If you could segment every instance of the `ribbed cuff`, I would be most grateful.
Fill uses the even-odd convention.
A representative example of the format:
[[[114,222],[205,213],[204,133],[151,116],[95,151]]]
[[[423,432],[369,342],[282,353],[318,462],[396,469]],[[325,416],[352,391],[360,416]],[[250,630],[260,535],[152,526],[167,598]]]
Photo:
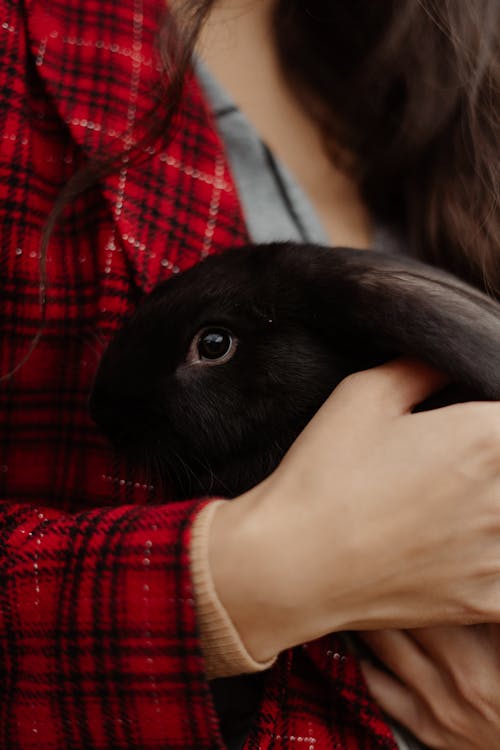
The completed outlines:
[[[217,508],[226,500],[218,500],[210,503],[201,510],[192,525],[190,552],[192,581],[196,605],[202,650],[205,658],[208,679],[212,679],[262,671],[269,668],[274,663],[275,657],[264,663],[258,662],[249,654],[242,641],[227,612],[218,597],[212,578],[208,560],[208,542],[211,523]]]

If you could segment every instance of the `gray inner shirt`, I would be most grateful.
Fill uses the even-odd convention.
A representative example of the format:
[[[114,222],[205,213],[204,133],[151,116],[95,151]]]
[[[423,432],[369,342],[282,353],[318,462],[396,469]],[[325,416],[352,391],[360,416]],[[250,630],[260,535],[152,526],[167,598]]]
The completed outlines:
[[[264,243],[275,241],[287,241],[308,242],[327,245],[331,244],[324,228],[306,195],[287,170],[277,161],[268,147],[264,144],[251,124],[201,62],[196,61],[196,74],[214,114],[218,131],[224,144],[226,153],[237,189],[247,228],[253,242]],[[372,249],[390,252],[401,252],[404,244],[385,228],[376,226]],[[406,732],[391,723],[391,728],[400,750],[423,750],[423,746]]]
[[[225,147],[226,153],[237,189],[247,228],[253,242],[264,243],[275,241],[307,242],[330,245],[330,240],[319,218],[306,195],[289,172],[274,156],[268,147],[260,138],[252,125],[202,63],[197,60],[196,67],[197,77],[211,106],[216,121],[216,125]],[[390,252],[403,252],[404,244],[393,232],[384,227],[375,226],[372,249]]]

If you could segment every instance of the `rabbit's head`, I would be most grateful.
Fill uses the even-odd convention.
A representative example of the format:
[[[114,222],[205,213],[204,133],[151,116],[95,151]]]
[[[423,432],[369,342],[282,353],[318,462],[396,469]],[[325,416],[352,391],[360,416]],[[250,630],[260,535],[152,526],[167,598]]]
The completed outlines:
[[[305,323],[303,296],[271,271],[258,255],[240,250],[212,258],[158,286],[144,301],[108,347],[100,365],[91,399],[91,413],[114,444],[120,449],[141,460],[152,461],[180,497],[210,492],[232,496],[251,486],[275,467],[285,451],[342,377],[353,369],[349,356],[331,347]]]

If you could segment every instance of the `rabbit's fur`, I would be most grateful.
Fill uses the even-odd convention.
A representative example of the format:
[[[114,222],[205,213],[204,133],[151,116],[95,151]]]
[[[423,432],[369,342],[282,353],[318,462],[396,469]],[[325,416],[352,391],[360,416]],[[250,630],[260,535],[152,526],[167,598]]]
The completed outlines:
[[[256,484],[275,468],[291,443],[335,387],[347,374],[373,366],[401,353],[416,356],[446,372],[454,383],[465,386],[468,397],[500,399],[500,304],[447,273],[409,259],[360,250],[280,243],[235,249],[209,259],[159,285],[142,303],[112,342],[102,358],[91,399],[91,413],[116,446],[137,459],[154,465],[176,498],[214,494],[232,497]],[[220,364],[190,361],[198,332],[208,327],[233,333],[234,355]]]

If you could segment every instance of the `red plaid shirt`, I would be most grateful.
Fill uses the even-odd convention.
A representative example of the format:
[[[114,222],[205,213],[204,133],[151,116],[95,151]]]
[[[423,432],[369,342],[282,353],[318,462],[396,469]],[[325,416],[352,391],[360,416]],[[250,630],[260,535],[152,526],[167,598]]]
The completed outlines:
[[[143,292],[164,278],[197,262],[201,257],[245,240],[245,226],[223,151],[195,82],[185,96],[177,135],[166,151],[153,143],[138,163],[128,162],[70,205],[63,229],[52,239],[48,259],[47,322],[43,337],[26,364],[0,387],[0,746],[1,750],[48,750],[188,748],[222,748],[200,652],[188,565],[189,528],[201,502],[163,503],[152,485],[113,454],[90,420],[85,405],[102,345]],[[0,0],[0,231],[2,259],[0,281],[0,375],[10,371],[24,355],[39,327],[39,245],[41,229],[58,191],[80,165],[119,144],[126,149],[138,141],[159,75],[153,44],[161,5],[153,0]],[[283,654],[268,680],[259,719],[246,748],[344,748],[395,748],[389,729],[368,697],[354,659],[343,656],[338,640],[333,636]]]

